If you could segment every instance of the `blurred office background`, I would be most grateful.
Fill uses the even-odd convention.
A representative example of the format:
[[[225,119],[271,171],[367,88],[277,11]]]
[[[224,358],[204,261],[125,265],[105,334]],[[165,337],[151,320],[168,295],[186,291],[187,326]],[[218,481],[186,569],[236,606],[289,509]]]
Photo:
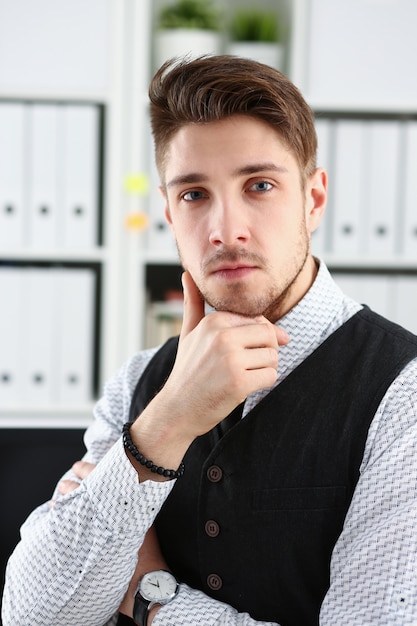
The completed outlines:
[[[0,558],[1,577],[6,559],[18,540],[18,529],[28,512],[50,495],[59,475],[83,454],[82,431],[92,420],[92,408],[105,380],[137,349],[157,344],[180,329],[182,307],[179,266],[175,245],[164,222],[148,124],[147,85],[156,67],[172,54],[231,53],[257,58],[282,70],[300,87],[315,112],[319,139],[319,164],[327,167],[330,178],[329,206],[325,220],[313,237],[313,251],[325,259],[341,286],[352,296],[417,333],[417,83],[415,79],[417,4],[414,0],[241,0],[221,1],[175,0],[0,0],[0,495],[3,505]]]

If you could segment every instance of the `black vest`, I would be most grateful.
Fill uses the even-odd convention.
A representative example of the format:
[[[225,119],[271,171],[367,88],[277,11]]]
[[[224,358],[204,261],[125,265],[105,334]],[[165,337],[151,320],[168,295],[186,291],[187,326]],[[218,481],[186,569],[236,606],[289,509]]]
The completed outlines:
[[[185,473],[176,483],[155,522],[162,550],[169,565],[181,581],[235,607],[239,612],[248,612],[256,620],[277,622],[282,626],[316,626],[322,601],[329,586],[329,568],[332,551],[340,533],[358,478],[369,426],[388,387],[401,370],[417,353],[417,337],[365,308],[336,331],[245,417],[227,427],[227,422],[195,440],[184,457]],[[133,421],[164,383],[170,372],[176,355],[177,339],[171,339],[157,353],[142,376],[133,395],[130,417]]]

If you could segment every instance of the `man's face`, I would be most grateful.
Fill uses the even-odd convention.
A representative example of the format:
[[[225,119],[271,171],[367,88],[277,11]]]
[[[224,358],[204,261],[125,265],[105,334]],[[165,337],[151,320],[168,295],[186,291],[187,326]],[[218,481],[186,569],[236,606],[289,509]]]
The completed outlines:
[[[315,275],[315,263],[310,254],[310,233],[317,227],[324,209],[326,190],[326,175],[318,169],[302,188],[300,171],[296,160],[277,134],[266,123],[248,116],[235,116],[225,120],[203,124],[190,124],[181,128],[171,141],[165,163],[165,181],[166,217],[173,230],[183,267],[189,271],[206,301],[215,308],[252,316],[262,314],[275,322],[298,301],[310,287]]]

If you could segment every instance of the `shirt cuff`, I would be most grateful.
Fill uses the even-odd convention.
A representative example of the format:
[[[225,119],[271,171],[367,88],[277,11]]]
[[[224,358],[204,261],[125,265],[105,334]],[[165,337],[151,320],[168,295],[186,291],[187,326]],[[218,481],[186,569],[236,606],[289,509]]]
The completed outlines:
[[[223,623],[219,621],[222,615],[227,611],[235,611],[224,603],[209,597],[201,591],[193,589],[181,582],[179,593],[173,601],[161,607],[157,612],[152,622],[152,626],[178,626],[178,624],[193,624],[193,626],[212,626]]]
[[[175,484],[175,480],[158,482],[150,480],[140,483],[137,472],[130,462],[125,452],[121,437],[98,464],[82,484],[85,488],[95,509],[102,520],[106,520],[106,525],[115,530],[121,530],[133,527],[140,533],[140,529],[147,529],[152,523]]]

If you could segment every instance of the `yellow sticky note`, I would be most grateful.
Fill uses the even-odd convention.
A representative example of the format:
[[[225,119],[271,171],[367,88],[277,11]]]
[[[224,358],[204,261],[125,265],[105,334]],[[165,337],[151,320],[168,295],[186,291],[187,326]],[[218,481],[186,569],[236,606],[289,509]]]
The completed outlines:
[[[126,191],[130,194],[139,195],[146,195],[149,190],[149,181],[148,176],[144,173],[138,173],[134,174],[126,174],[124,181],[124,187]]]
[[[133,212],[126,215],[125,221],[125,225],[127,229],[133,231],[133,230],[140,231],[145,229],[148,227],[149,221],[147,214],[141,211]]]

